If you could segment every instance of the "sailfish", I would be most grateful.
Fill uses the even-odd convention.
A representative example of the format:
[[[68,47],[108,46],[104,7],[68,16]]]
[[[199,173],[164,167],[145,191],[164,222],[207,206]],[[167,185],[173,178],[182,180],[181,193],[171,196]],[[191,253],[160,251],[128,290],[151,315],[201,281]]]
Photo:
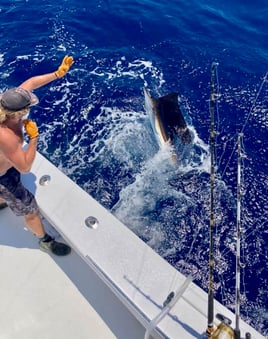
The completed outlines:
[[[178,93],[170,93],[166,95],[156,98],[152,97],[152,96],[146,88],[144,88],[145,106],[146,111],[149,116],[152,128],[157,139],[159,146],[161,147],[168,142],[173,146],[177,136],[181,140],[182,144],[189,144],[192,140],[190,132],[186,123],[183,115],[178,103]]]

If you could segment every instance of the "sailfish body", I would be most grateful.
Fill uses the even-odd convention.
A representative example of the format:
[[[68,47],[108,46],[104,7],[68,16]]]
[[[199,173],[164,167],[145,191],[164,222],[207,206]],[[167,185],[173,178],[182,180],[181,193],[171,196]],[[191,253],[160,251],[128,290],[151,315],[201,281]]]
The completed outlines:
[[[155,134],[160,147],[167,142],[173,144],[176,136],[180,139],[183,144],[189,144],[191,141],[191,135],[187,126],[183,115],[180,109],[178,102],[178,93],[171,93],[161,97],[157,98],[152,97],[146,88],[144,88],[145,103],[145,107],[146,111],[149,116],[152,127]]]

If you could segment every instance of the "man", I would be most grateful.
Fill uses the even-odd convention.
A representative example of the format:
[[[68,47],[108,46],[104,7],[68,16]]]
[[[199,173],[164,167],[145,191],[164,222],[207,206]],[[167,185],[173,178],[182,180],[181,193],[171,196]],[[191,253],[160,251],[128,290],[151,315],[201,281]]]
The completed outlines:
[[[39,101],[32,91],[53,81],[64,76],[73,64],[73,58],[69,56],[65,56],[57,71],[50,73],[32,77],[22,83],[19,87],[10,89],[0,95],[0,199],[0,209],[8,205],[17,216],[23,216],[27,226],[39,240],[39,249],[61,256],[69,254],[71,249],[68,245],[55,241],[51,236],[46,233],[41,220],[37,204],[33,195],[22,185],[21,181],[20,174],[30,172],[36,154],[38,135],[38,129],[36,123],[30,120],[24,118],[28,115],[31,106],[36,105]],[[23,125],[29,138],[27,149],[23,149]]]

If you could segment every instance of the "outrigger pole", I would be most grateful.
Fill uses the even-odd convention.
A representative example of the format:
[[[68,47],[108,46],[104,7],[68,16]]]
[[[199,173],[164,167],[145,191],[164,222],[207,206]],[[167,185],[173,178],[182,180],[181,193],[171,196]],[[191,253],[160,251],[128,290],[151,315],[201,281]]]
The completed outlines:
[[[213,332],[214,310],[214,224],[215,226],[214,217],[214,197],[215,175],[214,163],[215,151],[215,120],[214,116],[215,106],[215,73],[218,63],[213,62],[211,70],[211,85],[210,106],[209,104],[210,112],[211,123],[210,130],[210,154],[211,158],[210,173],[210,232],[209,237],[210,241],[209,246],[209,278],[208,301],[208,321],[206,333],[209,338]]]

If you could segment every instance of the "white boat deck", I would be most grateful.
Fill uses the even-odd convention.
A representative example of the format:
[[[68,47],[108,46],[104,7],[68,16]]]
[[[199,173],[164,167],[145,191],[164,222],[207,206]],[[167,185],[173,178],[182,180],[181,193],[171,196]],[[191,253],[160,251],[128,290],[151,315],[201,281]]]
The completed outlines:
[[[133,339],[142,338],[144,334],[144,329],[136,319],[127,311],[125,307],[96,275],[92,270],[74,251],[67,257],[59,258],[40,251],[35,237],[25,229],[23,220],[13,215],[8,208],[0,212],[0,339],[52,339],[56,338],[79,339],[129,338]]]
[[[0,211],[0,339],[63,338],[103,338],[139,339],[144,337],[145,327],[161,310],[163,303],[170,292],[178,290],[186,278],[173,268],[106,210],[43,157],[39,153],[33,167],[33,173],[24,176],[24,183],[35,193],[43,215],[49,222],[74,249],[70,256],[59,258],[39,251],[37,241],[33,235],[25,229],[21,218],[16,217],[7,209]],[[207,294],[192,282],[183,295],[167,316],[159,323],[157,331],[153,333],[155,338],[161,337],[182,339],[193,338],[203,338],[207,322]],[[264,338],[241,320],[241,333],[250,332],[253,339]],[[234,321],[234,315],[215,300],[215,314],[220,312]],[[91,215],[98,220],[98,227],[94,229],[86,226],[85,219]],[[38,184],[43,175],[49,175],[51,181],[45,186]],[[45,220],[45,227],[50,228],[49,223]]]

